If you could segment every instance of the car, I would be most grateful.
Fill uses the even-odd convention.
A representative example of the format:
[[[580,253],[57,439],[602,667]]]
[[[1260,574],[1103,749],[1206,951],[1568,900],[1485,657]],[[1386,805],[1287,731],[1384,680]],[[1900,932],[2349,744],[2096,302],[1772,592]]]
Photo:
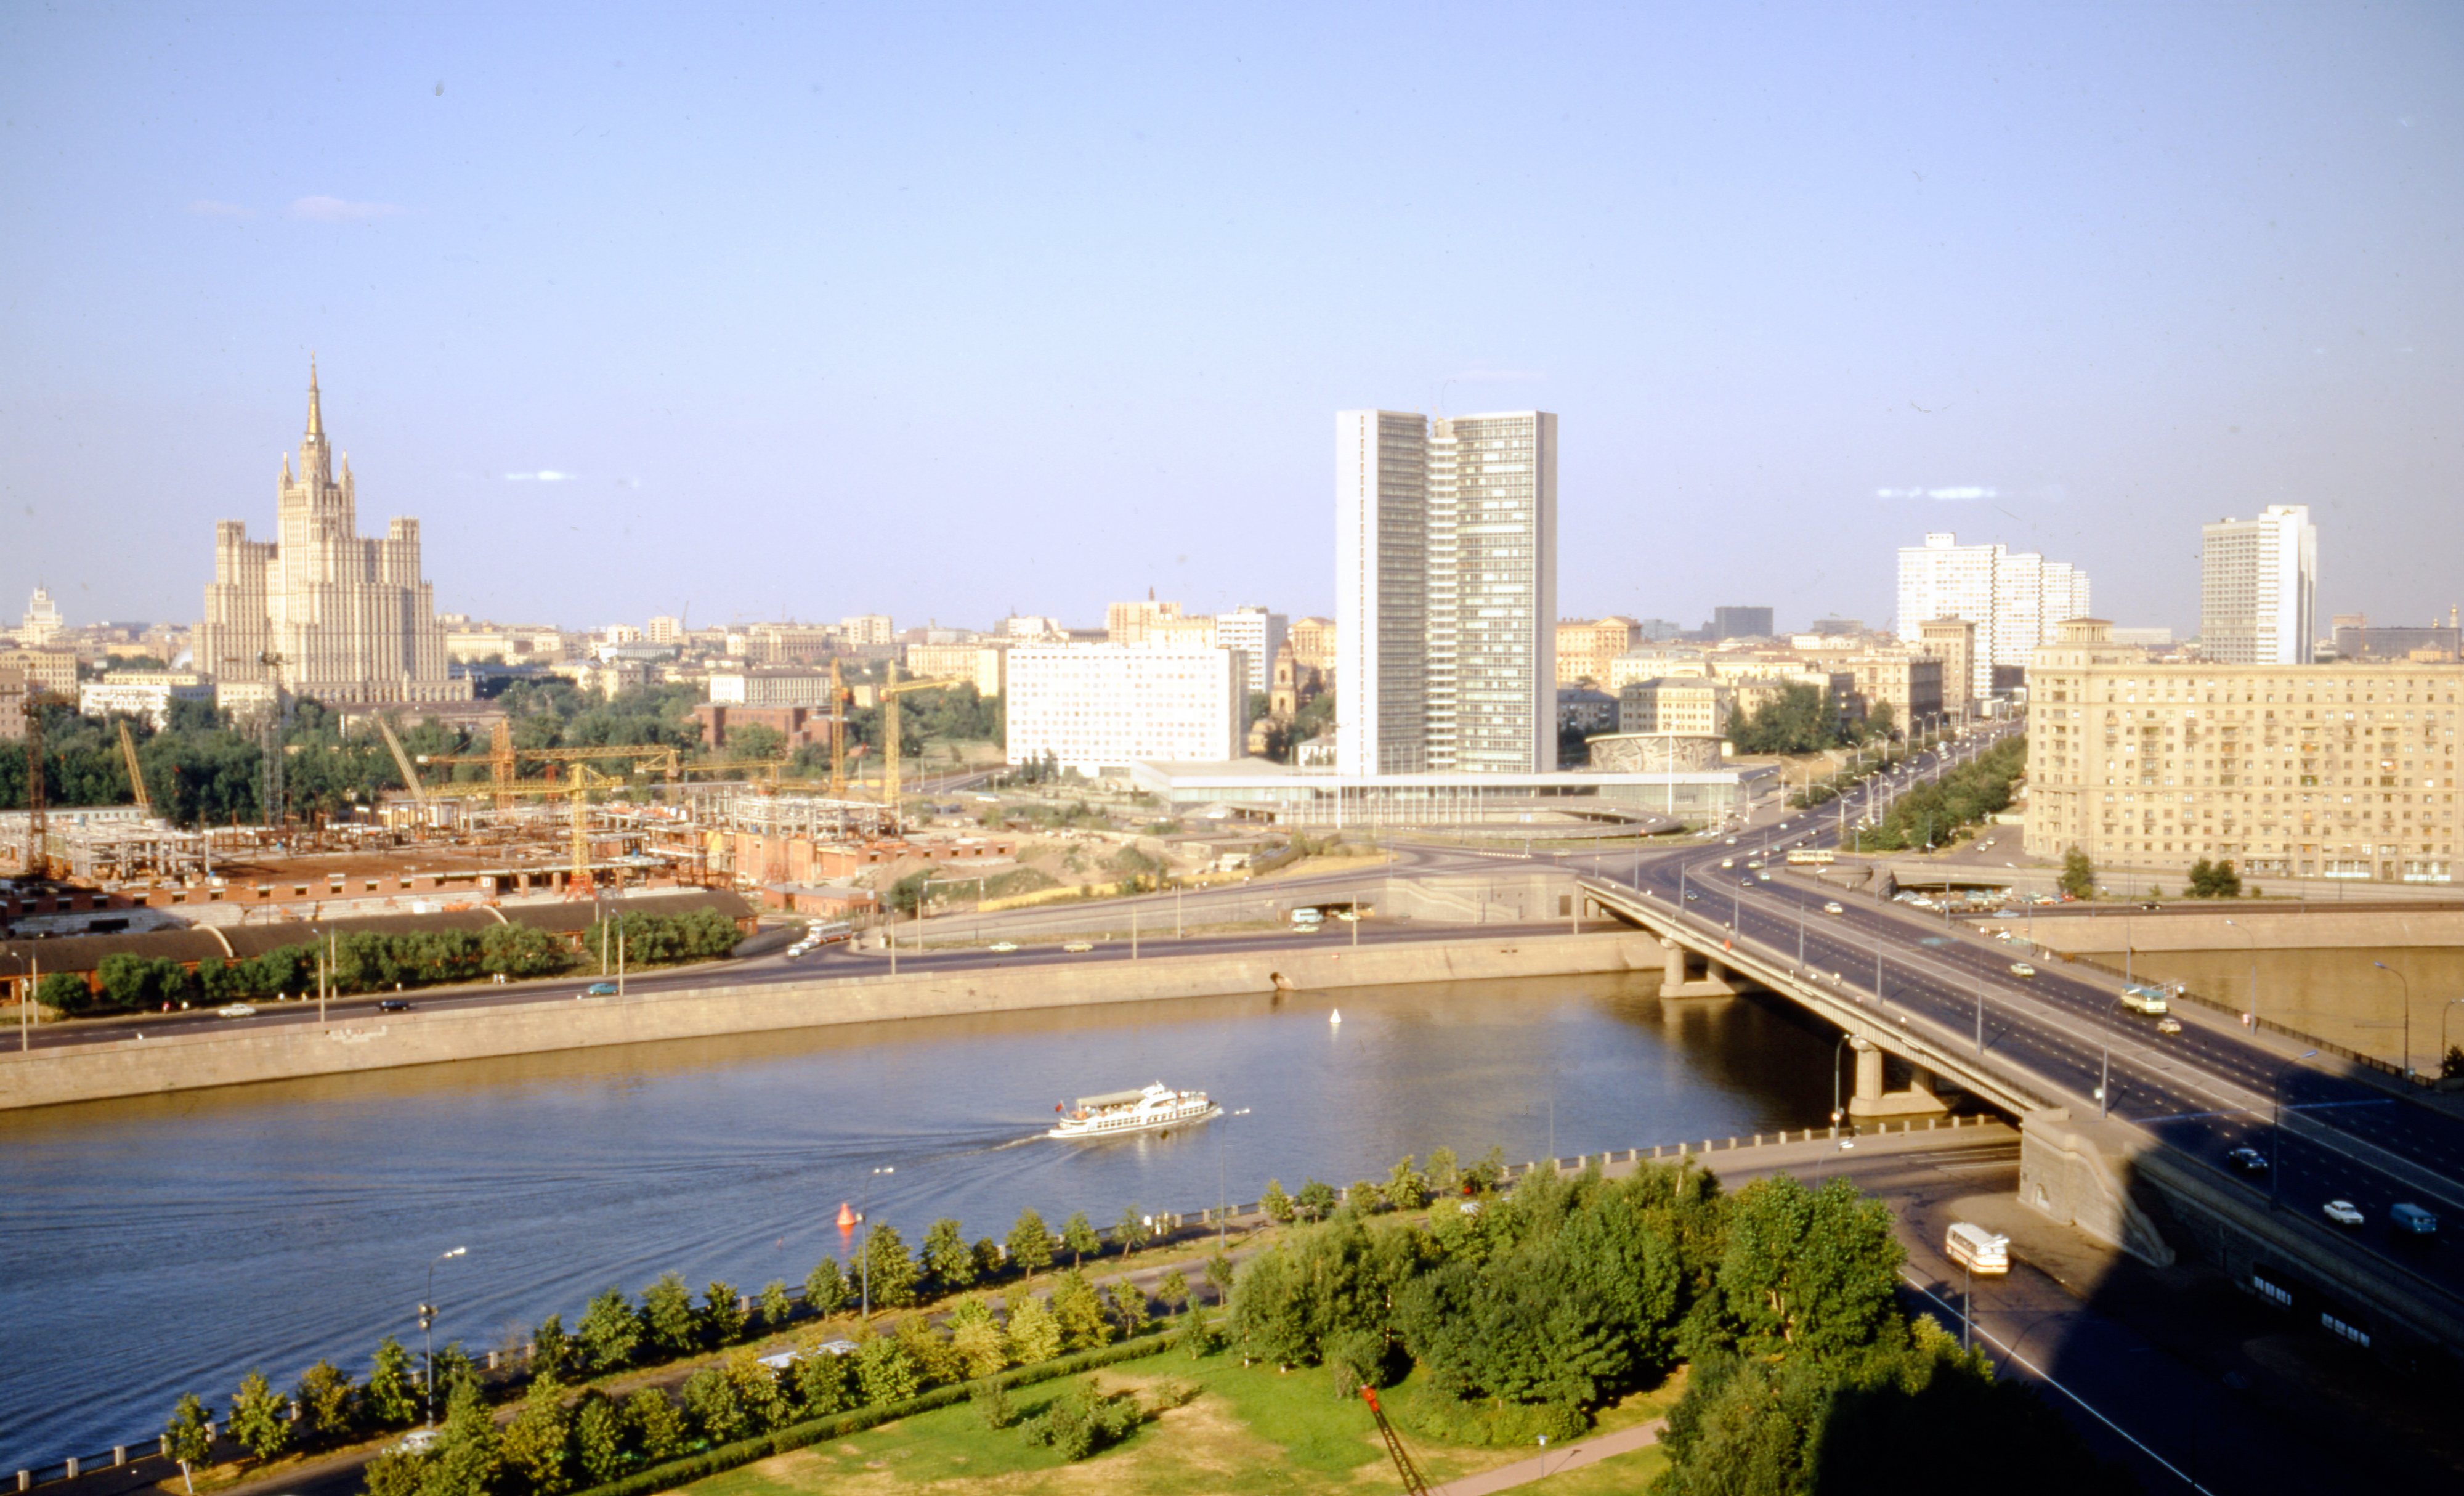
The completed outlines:
[[[230,1019],[242,1019],[255,1016],[258,1010],[253,1005],[243,1002],[234,1002],[222,1006],[216,1010],[219,1017]]]
[[[1737,845],[1737,837],[1731,836],[1726,839],[1725,845],[1731,846]]]
[[[443,1431],[429,1426],[411,1430],[388,1448],[387,1452],[400,1455],[419,1455],[429,1452]]]
[[[1822,907],[1822,912],[1827,914],[1837,915],[1844,915],[1844,908],[1838,901],[1828,901]]]
[[[1683,895],[1685,902],[1699,902],[1701,896],[1699,892],[1689,890]]]
[[[1747,890],[1752,890],[1755,886],[1754,881],[1750,878],[1739,878],[1739,888]]]
[[[1772,875],[1769,870],[1756,870],[1755,877],[1758,882],[1771,882]]]
[[[2239,1172],[2255,1175],[2268,1173],[2270,1166],[2269,1158],[2257,1150],[2247,1145],[2233,1149],[2226,1156],[2227,1162]]]
[[[2033,978],[2036,975],[2035,970],[2031,964],[2024,962],[2013,962],[2009,967],[2010,973],[2014,977],[2025,979]]]
[[[2321,1207],[2323,1216],[2331,1222],[2348,1229],[2357,1228],[2365,1223],[2365,1213],[2350,1201],[2342,1199],[2332,1199]]]
[[[2183,1031],[2183,1025],[2178,1019],[2168,1015],[2160,1019],[2155,1025],[2159,1034],[2177,1035]]]
[[[412,1003],[407,1000],[397,998],[382,999],[377,1006],[380,1012],[407,1012],[412,1010]]]
[[[590,984],[581,996],[614,996],[618,994],[617,984],[610,981],[601,981]]]
[[[2139,908],[2143,911],[2154,912],[2161,911],[2163,906],[2159,903],[2151,900],[2140,903]]]
[[[1733,869],[1736,861],[1732,858],[1723,858],[1719,866],[1724,869]]]
[[[1067,942],[1063,948],[1066,953],[1082,954],[1089,952],[1093,949],[1092,943],[1085,940]]]
[[[993,942],[988,948],[992,953],[1002,954],[1014,953],[1018,951],[1017,943],[1006,940]]]

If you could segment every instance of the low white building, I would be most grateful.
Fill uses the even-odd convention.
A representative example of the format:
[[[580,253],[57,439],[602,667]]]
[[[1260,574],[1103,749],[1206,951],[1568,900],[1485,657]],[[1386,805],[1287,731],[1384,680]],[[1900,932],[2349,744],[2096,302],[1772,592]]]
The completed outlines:
[[[829,704],[830,677],[826,671],[790,669],[760,669],[751,670],[713,671],[709,677],[709,700],[712,704],[765,708],[797,707],[825,707]]]
[[[1063,766],[1092,775],[1143,760],[1220,760],[1239,758],[1244,742],[1249,673],[1247,656],[1239,649],[1176,645],[1018,645],[1007,650],[1006,759],[1014,765],[1051,757]]]
[[[167,728],[169,704],[174,700],[190,700],[210,703],[216,698],[213,685],[197,673],[179,671],[117,671],[81,684],[78,689],[79,715],[98,717],[117,715],[146,719],[157,731]]]

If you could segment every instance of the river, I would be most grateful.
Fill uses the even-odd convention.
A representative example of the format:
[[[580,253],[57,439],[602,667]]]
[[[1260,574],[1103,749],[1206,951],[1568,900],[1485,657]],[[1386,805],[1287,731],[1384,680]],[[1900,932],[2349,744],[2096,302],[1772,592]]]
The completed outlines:
[[[634,1292],[664,1270],[755,1289],[774,1277],[798,1284],[821,1254],[847,1254],[834,1220],[842,1200],[864,1202],[914,1244],[942,1214],[997,1240],[1028,1205],[1056,1228],[1073,1209],[1107,1226],[1129,1205],[1175,1212],[1255,1199],[1266,1180],[1381,1178],[1400,1156],[1448,1145],[1468,1162],[1497,1144],[1513,1158],[1591,1152],[1818,1124],[1831,1107],[1831,1036],[1793,1012],[1749,1001],[1661,1004],[1647,974],[1164,1002],[797,1031],[493,1061],[45,1110],[0,1119],[0,1472],[152,1439],[180,1392],[196,1390],[219,1412],[244,1372],[259,1368],[285,1389],[319,1356],[363,1377],[374,1342],[389,1331],[418,1351],[415,1308],[438,1252],[469,1248],[436,1268],[437,1337],[478,1350],[521,1339],[549,1311],[574,1322],[587,1295],[615,1284]],[[1057,1099],[1159,1080],[1206,1089],[1242,1115],[1172,1135],[1072,1145],[1042,1139]]]

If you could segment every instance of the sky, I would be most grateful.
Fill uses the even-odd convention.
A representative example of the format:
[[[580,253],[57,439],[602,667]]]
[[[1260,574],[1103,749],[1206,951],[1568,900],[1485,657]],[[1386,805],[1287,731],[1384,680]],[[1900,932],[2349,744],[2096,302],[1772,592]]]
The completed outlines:
[[[1093,625],[1121,597],[1331,612],[1334,411],[1551,409],[1560,416],[1559,613],[1703,620],[1716,605],[1772,605],[1784,628],[1828,614],[1889,622],[1897,549],[1939,529],[2075,561],[2114,621],[2196,630],[2199,523],[2304,502],[2320,526],[2320,610],[2419,623],[2463,600],[2464,11],[2449,5],[1966,5],[525,8],[11,5],[0,30],[0,616],[45,583],[71,622],[196,619],[221,517],[271,532],[279,455],[298,443],[312,349],[330,433],[353,460],[363,533],[417,516],[439,609],[578,627],[685,612],[693,624],[872,613],[980,627],[1013,610]]]

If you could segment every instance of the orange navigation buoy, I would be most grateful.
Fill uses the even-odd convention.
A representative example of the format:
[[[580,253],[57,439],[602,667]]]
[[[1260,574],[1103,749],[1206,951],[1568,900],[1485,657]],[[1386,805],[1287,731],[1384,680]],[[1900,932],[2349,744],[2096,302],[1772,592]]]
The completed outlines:
[[[837,1216],[837,1225],[843,1231],[850,1230],[859,1222],[860,1217],[852,1209],[848,1202],[843,1201]]]

